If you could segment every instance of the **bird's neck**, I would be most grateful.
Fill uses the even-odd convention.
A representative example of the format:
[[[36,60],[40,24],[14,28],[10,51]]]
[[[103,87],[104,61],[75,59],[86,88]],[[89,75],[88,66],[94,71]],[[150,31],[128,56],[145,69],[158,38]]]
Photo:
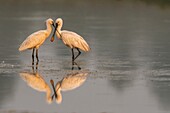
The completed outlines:
[[[52,30],[52,26],[51,25],[47,23],[46,25],[47,27],[46,32],[47,30],[47,37],[51,34]]]
[[[48,103],[51,103],[52,99],[51,98],[51,90],[49,86],[47,86],[46,91],[46,99]]]
[[[62,25],[61,25],[57,27],[56,34],[59,39],[63,38],[61,36],[61,31]]]
[[[56,102],[60,104],[62,101],[62,99],[61,88],[59,88],[56,93],[57,93],[57,95]]]

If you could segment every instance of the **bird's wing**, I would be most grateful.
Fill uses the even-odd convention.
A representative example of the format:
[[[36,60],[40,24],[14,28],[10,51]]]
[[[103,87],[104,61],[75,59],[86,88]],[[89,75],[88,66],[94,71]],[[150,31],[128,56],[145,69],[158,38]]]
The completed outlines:
[[[42,76],[38,76],[38,77],[33,73],[25,72],[21,72],[20,75],[23,80],[32,88],[38,91],[46,91],[46,85],[45,81],[40,77]]]
[[[27,37],[21,45],[19,49],[19,51],[23,51],[24,50],[33,48],[37,46],[39,47],[45,40],[46,34],[47,33],[43,30],[36,32]]]
[[[61,33],[62,39],[65,45],[66,45],[72,48],[78,48],[84,51],[89,51],[90,49],[89,45],[87,43],[83,38],[84,37],[82,37],[76,33],[75,32],[63,30]]]
[[[61,86],[63,91],[66,91],[75,89],[83,84],[85,81],[88,73],[76,73],[74,74],[70,74],[66,76],[68,77],[65,77],[62,81]]]

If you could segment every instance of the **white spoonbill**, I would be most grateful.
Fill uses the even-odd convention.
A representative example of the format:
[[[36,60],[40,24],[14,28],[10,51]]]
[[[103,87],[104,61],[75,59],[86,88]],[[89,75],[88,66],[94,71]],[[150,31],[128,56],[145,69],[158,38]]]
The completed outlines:
[[[54,88],[54,84],[53,80],[50,80],[52,86],[54,91],[55,99],[56,97],[56,102],[60,104],[62,101],[62,96],[61,91],[67,91],[75,89],[79,87],[85,82],[88,75],[88,72],[78,72],[76,73],[70,74],[65,77],[60,81],[57,83],[55,87]]]
[[[79,69],[81,69],[77,64],[78,63],[74,62],[77,57],[81,54],[80,50],[84,51],[86,52],[90,50],[90,48],[86,41],[81,36],[74,32],[65,30],[61,30],[61,29],[63,25],[63,20],[61,18],[57,18],[59,19],[56,19],[56,24],[55,28],[57,37],[62,40],[65,45],[71,48],[72,52],[72,65],[76,64],[77,65]],[[74,57],[74,50],[73,50],[74,48],[77,49],[78,53],[77,56]],[[55,41],[54,40],[55,30],[54,33],[51,39],[51,42]]]
[[[46,99],[49,104],[52,103],[51,90],[49,86],[45,81],[41,75],[37,72],[36,73],[26,72],[21,72],[20,75],[21,77],[28,85],[29,86],[34,89],[41,92],[46,92]]]
[[[36,48],[36,52],[37,64],[37,66],[39,61],[38,54],[38,50],[39,48],[49,36],[50,35],[52,31],[52,27],[51,25],[55,26],[54,25],[54,23],[52,19],[50,18],[46,20],[46,24],[47,28],[46,30],[42,30],[35,32],[27,37],[21,45],[20,44],[19,51],[22,51],[28,49],[33,49],[32,54],[32,65],[34,65],[34,52]]]

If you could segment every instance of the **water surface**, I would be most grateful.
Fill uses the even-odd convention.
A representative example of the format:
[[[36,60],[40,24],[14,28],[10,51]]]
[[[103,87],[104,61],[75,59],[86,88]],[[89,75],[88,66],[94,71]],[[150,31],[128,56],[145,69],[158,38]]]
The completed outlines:
[[[170,70],[170,51],[169,47],[170,43],[170,31],[170,10],[168,1],[152,0],[148,1],[144,0],[114,1],[85,1],[81,0],[63,1],[38,1],[24,1],[19,0],[16,2],[8,0],[0,2],[1,11],[0,12],[0,32],[1,36],[0,47],[0,82],[1,86],[0,91],[0,112],[38,112],[43,113],[47,112],[52,113],[100,113],[104,112],[109,113],[170,113]],[[18,47],[29,34],[41,29],[45,29],[45,19],[50,18],[55,19],[59,17],[63,18],[64,22],[64,29],[75,31],[84,37],[91,47],[91,51],[87,53],[83,53],[77,60],[77,62],[82,68],[81,72],[77,70],[71,71],[71,50],[64,45],[61,40],[57,40],[53,43],[51,43],[49,38],[39,49],[39,56],[40,60],[38,70],[38,72],[51,89],[50,80],[53,79],[55,84],[71,73],[84,72],[88,72],[88,76],[85,82],[79,87],[73,90],[62,92],[63,100],[61,104],[57,104],[54,99],[51,105],[46,102],[46,96],[45,92],[41,92],[32,88],[24,81],[20,75],[20,72],[27,72],[32,73],[31,62],[31,51],[19,52]]]

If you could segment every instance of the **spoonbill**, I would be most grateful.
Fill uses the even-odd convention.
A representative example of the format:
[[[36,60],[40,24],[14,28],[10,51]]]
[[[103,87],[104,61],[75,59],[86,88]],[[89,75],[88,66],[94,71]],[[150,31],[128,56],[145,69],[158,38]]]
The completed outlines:
[[[50,35],[52,31],[52,26],[51,26],[52,24],[55,28],[54,23],[54,21],[50,18],[46,20],[46,28],[47,26],[46,30],[40,30],[36,32],[35,32],[28,36],[20,46],[19,49],[19,51],[22,51],[28,49],[33,49],[32,54],[32,65],[34,65],[34,52],[36,48],[36,52],[37,66],[39,61],[38,54],[38,50],[39,48],[49,36]]]
[[[51,78],[50,82],[54,91],[55,99],[56,97],[56,101],[59,105],[62,101],[62,96],[61,91],[67,91],[75,89],[79,87],[85,82],[88,75],[88,72],[78,72],[70,74],[69,74],[56,84],[56,86],[54,86],[54,82]]]
[[[56,22],[55,30],[53,36],[51,38],[51,42],[55,41],[54,40],[54,36],[56,32],[57,37],[62,40],[65,45],[70,48],[71,48],[72,52],[72,67],[74,64],[78,66],[79,70],[82,69],[76,64],[78,63],[74,62],[77,57],[78,59],[78,57],[81,53],[80,49],[81,50],[86,52],[90,50],[90,48],[86,41],[81,36],[74,32],[65,30],[61,30],[61,29],[63,25],[63,20],[61,18],[57,18],[55,24]],[[78,53],[74,58],[74,50],[72,49],[77,49]],[[72,69],[74,68],[73,66]]]
[[[41,92],[46,92],[46,100],[49,104],[52,103],[51,90],[49,86],[45,81],[41,75],[37,72],[36,73],[32,72],[34,73],[28,72],[22,72],[21,71],[20,76],[28,85],[29,86],[34,89]]]

